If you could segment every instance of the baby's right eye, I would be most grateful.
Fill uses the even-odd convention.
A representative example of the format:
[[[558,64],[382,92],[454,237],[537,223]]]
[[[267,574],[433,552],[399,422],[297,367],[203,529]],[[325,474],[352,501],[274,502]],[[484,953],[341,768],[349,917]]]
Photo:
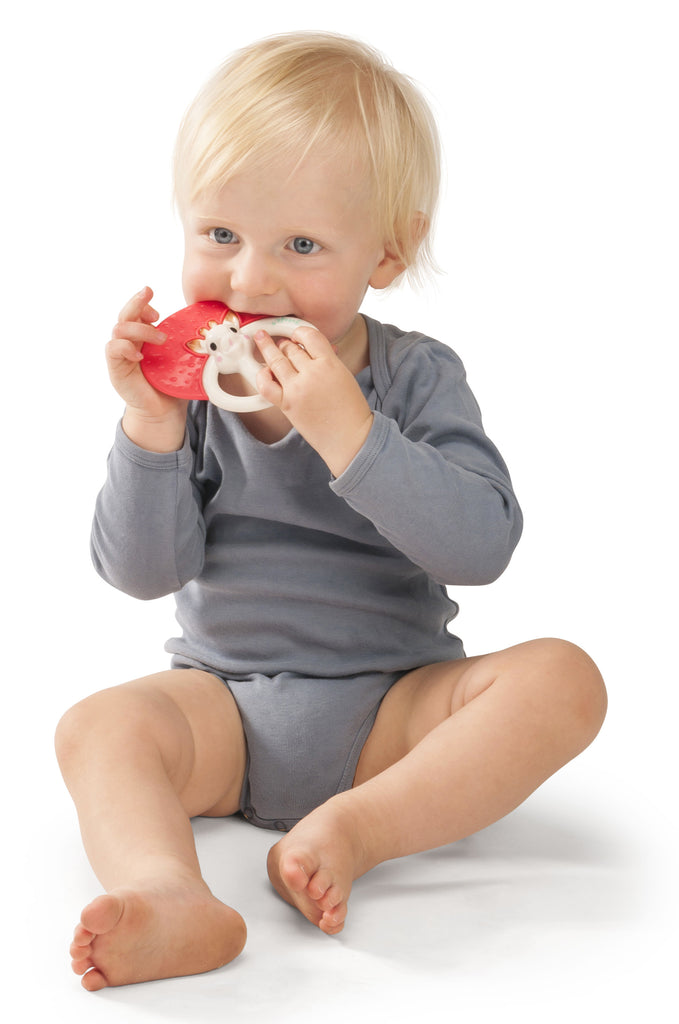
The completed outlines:
[[[232,244],[236,239],[236,237],[230,229],[226,228],[214,228],[209,231],[209,238],[213,241],[219,244]]]

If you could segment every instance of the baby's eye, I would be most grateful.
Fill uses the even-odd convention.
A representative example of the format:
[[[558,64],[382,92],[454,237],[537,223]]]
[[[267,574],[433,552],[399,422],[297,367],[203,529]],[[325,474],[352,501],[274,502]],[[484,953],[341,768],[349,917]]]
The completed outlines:
[[[236,237],[230,229],[226,228],[214,228],[209,231],[209,238],[213,241],[219,244],[232,244],[236,239]]]
[[[306,237],[298,237],[300,236],[294,238],[290,244],[296,253],[303,255],[315,254],[321,250],[321,246]]]

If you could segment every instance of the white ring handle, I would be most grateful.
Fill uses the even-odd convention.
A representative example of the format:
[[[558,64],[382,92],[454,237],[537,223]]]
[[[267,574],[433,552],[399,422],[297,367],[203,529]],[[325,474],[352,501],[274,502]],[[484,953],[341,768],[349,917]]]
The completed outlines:
[[[203,387],[210,401],[220,408],[228,411],[243,412],[255,411],[270,407],[272,403],[263,398],[259,393],[249,396],[237,396],[223,390],[219,383],[220,375],[238,373],[256,390],[256,376],[263,365],[254,358],[254,334],[261,328],[271,335],[289,338],[299,326],[313,326],[307,322],[294,317],[284,316],[259,319],[237,329],[227,322],[213,325],[204,335],[203,349],[208,355],[203,371],[202,380]]]

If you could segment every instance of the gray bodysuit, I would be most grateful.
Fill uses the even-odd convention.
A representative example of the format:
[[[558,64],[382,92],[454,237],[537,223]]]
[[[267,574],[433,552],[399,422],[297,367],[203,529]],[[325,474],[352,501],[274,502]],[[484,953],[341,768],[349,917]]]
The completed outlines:
[[[356,378],[374,413],[374,424],[364,445],[341,477],[333,478],[324,462],[295,430],[269,446],[251,436],[238,415],[204,402],[191,403],[184,447],[176,453],[156,454],[137,448],[119,428],[109,459],[107,480],[98,498],[92,535],[92,556],[99,573],[114,586],[144,600],[175,592],[180,635],[167,642],[174,667],[199,667],[222,677],[238,703],[248,744],[249,768],[240,808],[255,825],[285,829],[332,794],[350,786],[360,752],[385,693],[402,674],[418,666],[464,656],[461,641],[447,629],[458,607],[447,595],[446,584],[486,584],[502,573],[521,534],[522,519],[505,464],[483,431],[479,409],[468,387],[461,361],[448,347],[418,333],[406,333],[367,318],[371,365]]]

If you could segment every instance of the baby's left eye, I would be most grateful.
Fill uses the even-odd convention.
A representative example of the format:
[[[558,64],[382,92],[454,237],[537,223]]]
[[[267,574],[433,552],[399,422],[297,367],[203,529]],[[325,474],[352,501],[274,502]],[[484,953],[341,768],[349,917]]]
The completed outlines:
[[[229,244],[235,241],[235,235],[230,229],[217,227],[210,230],[209,235],[210,239],[220,244]]]
[[[303,255],[315,254],[321,250],[321,246],[306,237],[299,236],[294,238],[290,244],[296,253]]]

